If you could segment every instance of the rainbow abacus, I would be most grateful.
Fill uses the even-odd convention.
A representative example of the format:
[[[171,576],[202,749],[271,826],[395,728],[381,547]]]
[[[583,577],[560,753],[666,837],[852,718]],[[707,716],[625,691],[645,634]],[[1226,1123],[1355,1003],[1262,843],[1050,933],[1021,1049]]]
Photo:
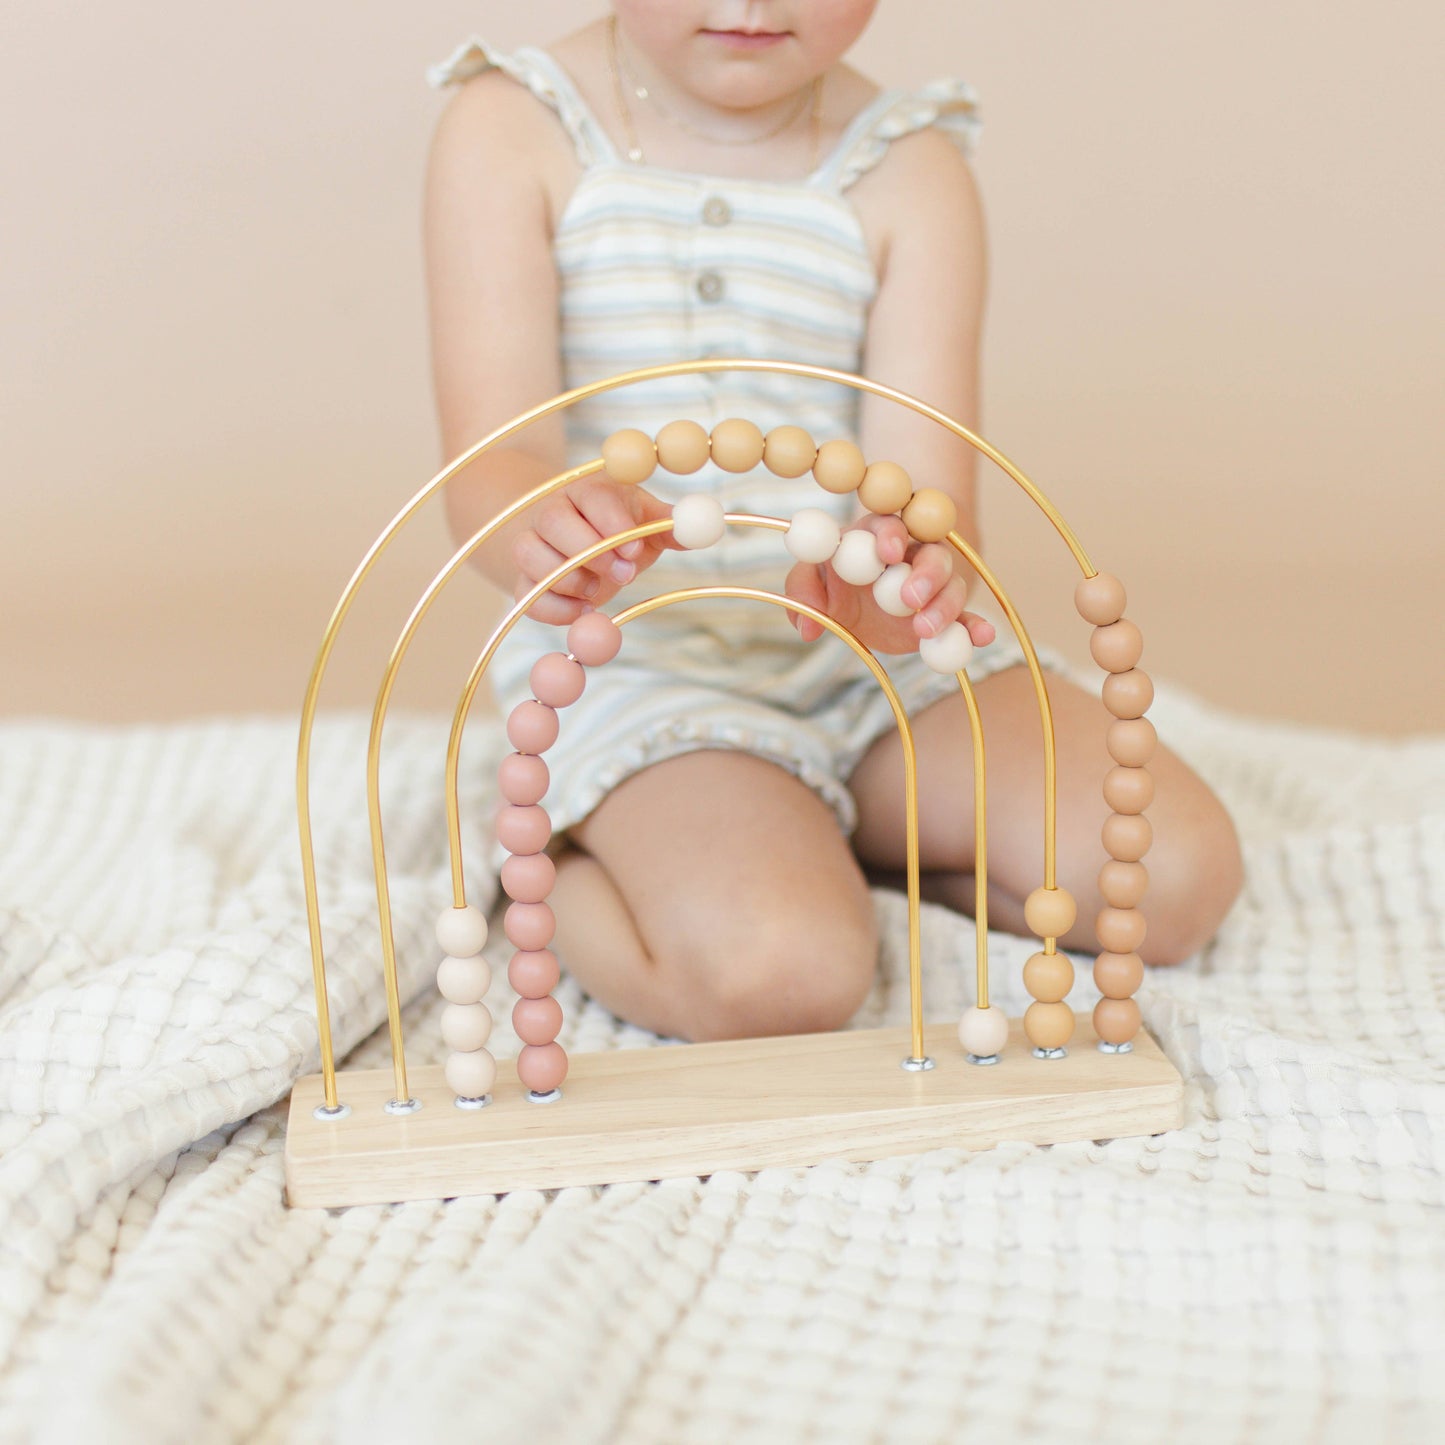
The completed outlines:
[[[1045,1141],[1173,1127],[1183,1098],[1180,1077],[1141,1028],[1138,1006],[1149,828],[1152,683],[1139,666],[1143,642],[1117,578],[1096,571],[1055,509],[1012,463],[964,427],[924,403],[867,379],[792,363],[733,360],[656,366],[573,390],[499,429],[444,470],[402,511],[364,559],[331,617],[303,708],[297,789],[324,1071],[294,1091],[287,1165],[293,1203],[337,1203],[632,1178],[819,1158],[818,1148],[860,1159],[937,1142]],[[570,1060],[557,1040],[563,1024],[550,895],[555,880],[544,755],[560,736],[561,712],[583,694],[588,672],[618,655],[627,622],[661,607],[715,597],[748,598],[808,617],[849,645],[887,693],[904,748],[911,1016],[898,1086],[852,1076],[897,1029],[685,1047],[632,1055],[632,1074],[641,1077],[665,1054],[672,1121],[642,1098],[635,1113],[608,1103],[602,1080],[618,1095],[622,1055],[581,1055],[566,1107],[539,1115],[530,1106],[561,1103]],[[975,767],[977,1002],[958,1020],[956,1056],[927,1037],[922,1008],[916,763],[909,720],[886,674],[864,645],[830,617],[793,599],[746,586],[696,586],[645,599],[610,616],[586,612],[566,630],[566,649],[541,656],[530,673],[533,696],[515,706],[505,725],[513,751],[500,763],[497,838],[509,854],[500,871],[511,960],[518,1088],[504,1095],[492,1053],[486,918],[465,899],[457,783],[462,730],[487,663],[518,620],[563,576],[608,550],[667,530],[686,549],[713,546],[731,525],[775,529],[795,560],[831,564],[845,582],[871,587],[881,608],[901,617],[913,610],[899,596],[908,565],[884,566],[870,531],[846,530],[823,508],[802,508],[789,519],[734,513],[701,493],[679,501],[670,518],[627,529],[566,560],[511,607],[471,671],[453,717],[445,789],[454,903],[439,916],[441,1032],[450,1057],[415,1090],[406,1071],[377,782],[386,705],[407,646],[436,595],[481,544],[525,509],[572,482],[603,470],[621,485],[645,483],[657,469],[688,475],[709,461],[726,471],[812,477],[829,494],[855,494],[862,511],[900,517],[913,540],[946,544],[973,569],[1007,615],[1034,683],[1044,740],[1043,880],[1025,902],[1026,923],[1043,941],[1022,972],[1032,1002],[1022,1018],[1021,1051],[1052,1065],[1034,1092],[1009,1064],[1012,1023],[988,995],[986,808],[983,728],[967,671],[973,644],[959,622],[919,645],[925,665],[956,678],[970,715]],[[353,1076],[367,1119],[340,1098],[331,1046],[307,795],[310,732],[321,675],[350,601],[383,547],[426,499],[476,456],[541,417],[605,389],[669,375],[708,370],[749,370],[821,377],[887,398],[934,420],[988,455],[1036,501],[1084,572],[1074,599],[1092,627],[1091,654],[1106,674],[1101,697],[1111,715],[1106,819],[1095,981],[1103,997],[1083,1023],[1112,1070],[1069,1057],[1081,1019],[1066,1001],[1075,971],[1056,943],[1075,923],[1075,900],[1056,884],[1056,794],[1052,712],[1036,650],[1009,596],[957,528],[953,500],[844,440],[815,441],[798,426],[763,432],[745,418],[724,419],[708,431],[693,421],[674,421],[652,437],[631,429],[612,434],[595,460],[561,473],[502,511],[462,546],[424,592],[392,652],[373,714],[367,781],[393,1061],[391,1076]],[[777,1088],[740,1088],[736,1071],[776,1073],[781,1059],[819,1071],[816,1093],[779,1112]],[[717,1118],[720,1070],[736,1103]],[[453,1107],[426,1111],[434,1089]],[[990,1065],[994,1084],[969,1065]]]

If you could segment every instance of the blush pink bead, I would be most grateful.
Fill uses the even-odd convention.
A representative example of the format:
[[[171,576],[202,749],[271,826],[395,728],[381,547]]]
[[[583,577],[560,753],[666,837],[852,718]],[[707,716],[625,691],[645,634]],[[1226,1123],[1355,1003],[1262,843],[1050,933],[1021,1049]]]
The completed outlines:
[[[567,635],[567,648],[577,660],[586,666],[599,666],[611,661],[619,652],[622,640],[620,630],[610,617],[597,611],[580,615],[569,627]]]
[[[517,1060],[517,1071],[519,1079],[526,1088],[538,1093],[547,1093],[554,1089],[559,1088],[566,1076],[568,1065],[567,1055],[560,1045],[553,1042],[540,1046],[529,1045],[522,1048]]]
[[[559,718],[555,709],[534,699],[526,699],[515,706],[508,720],[506,729],[508,739],[518,751],[535,755],[544,752],[554,744],[559,734]]]
[[[532,951],[519,951],[513,955],[508,968],[508,979],[513,989],[523,998],[541,998],[550,994],[560,981],[560,968],[557,958],[550,950],[543,949]]]
[[[520,1040],[526,1045],[539,1046],[550,1044],[557,1038],[563,1024],[563,1012],[557,1000],[551,997],[536,998],[521,998],[514,1007],[512,1015],[513,1028]]]
[[[512,805],[501,809],[497,818],[497,838],[502,847],[514,854],[521,855],[542,853],[552,836],[550,819],[545,809],[535,805],[524,806]]]
[[[515,805],[529,805],[538,803],[545,796],[550,780],[548,766],[539,756],[521,753],[513,753],[506,757],[499,766],[499,788],[504,800]]]
[[[555,709],[571,705],[582,695],[586,681],[586,674],[582,664],[560,652],[545,654],[534,665],[530,674],[530,682],[534,696],[541,702]]]
[[[500,870],[500,880],[505,893],[516,902],[539,903],[544,901],[552,890],[556,877],[555,864],[546,853],[539,852],[523,855],[514,855],[505,861]]]
[[[516,948],[524,950],[537,950],[546,948],[555,934],[555,917],[551,908],[545,903],[513,902],[505,912],[504,927],[507,938]]]

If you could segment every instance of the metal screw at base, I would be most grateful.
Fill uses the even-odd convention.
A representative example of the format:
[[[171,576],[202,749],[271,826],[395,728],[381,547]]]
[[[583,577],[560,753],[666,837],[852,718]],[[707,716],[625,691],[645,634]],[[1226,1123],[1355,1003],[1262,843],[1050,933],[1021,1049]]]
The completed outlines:
[[[911,1072],[925,1072],[935,1068],[935,1061],[930,1057],[925,1056],[921,1057],[909,1057],[902,1060],[900,1066],[903,1070]]]
[[[1099,1051],[1111,1054],[1120,1054],[1132,1051],[1132,1043],[1128,1041],[1116,1044],[1100,1040],[1097,1045]]]
[[[1067,1048],[1061,1047],[1047,1049],[1034,1046],[1032,1053],[1035,1058],[1047,1060],[1064,1058],[1067,1054]]]
[[[561,1100],[562,1092],[560,1088],[555,1088],[549,1091],[541,1092],[533,1090],[528,1091],[527,1098],[530,1103],[537,1104],[550,1104]]]
[[[414,1098],[410,1098],[404,1101],[393,1099],[387,1101],[384,1106],[384,1111],[391,1115],[407,1115],[417,1111],[422,1107],[421,1100]]]
[[[350,1106],[344,1103],[339,1102],[334,1108],[325,1104],[316,1107],[313,1111],[313,1117],[324,1122],[333,1122],[347,1117],[351,1112]]]
[[[491,1102],[491,1094],[480,1096],[455,1096],[454,1101],[455,1108],[471,1111],[479,1110],[488,1106]]]
[[[1000,1055],[996,1053],[991,1055],[981,1056],[971,1053],[965,1053],[966,1062],[974,1065],[989,1066],[1000,1063]]]

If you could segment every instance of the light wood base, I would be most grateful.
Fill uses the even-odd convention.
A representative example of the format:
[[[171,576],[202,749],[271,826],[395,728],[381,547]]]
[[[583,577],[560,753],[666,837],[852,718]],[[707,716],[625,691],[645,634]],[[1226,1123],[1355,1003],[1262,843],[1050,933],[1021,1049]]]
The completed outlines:
[[[917,1074],[899,1067],[910,1046],[906,1027],[574,1055],[560,1102],[530,1103],[509,1062],[503,1060],[492,1105],[475,1112],[458,1109],[438,1067],[413,1068],[408,1078],[421,1109],[400,1117],[383,1111],[394,1090],[391,1070],[342,1073],[339,1097],[351,1110],[342,1120],[318,1120],[313,1111],[324,1098],[319,1074],[299,1079],[292,1094],[285,1159],[289,1203],[299,1207],[327,1207],[710,1174],[718,1170],[810,1165],[831,1157],[862,1161],[944,1147],[982,1149],[1010,1139],[1041,1144],[1157,1133],[1179,1127],[1182,1119],[1182,1078],[1147,1032],[1139,1033],[1129,1054],[1101,1054],[1087,1013],[1081,1013],[1065,1059],[1034,1059],[1018,1020],[998,1065],[969,1064],[950,1025],[931,1026],[925,1038],[936,1068]]]

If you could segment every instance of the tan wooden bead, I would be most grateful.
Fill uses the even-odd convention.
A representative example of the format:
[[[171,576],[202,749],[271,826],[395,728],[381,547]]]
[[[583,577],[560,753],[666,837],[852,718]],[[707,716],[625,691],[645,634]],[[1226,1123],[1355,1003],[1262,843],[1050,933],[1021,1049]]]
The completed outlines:
[[[1113,1044],[1127,1043],[1138,1033],[1142,1022],[1138,1005],[1133,999],[1104,998],[1094,1007],[1093,1024],[1096,1033],[1101,1040]]]
[[[1106,774],[1103,785],[1104,800],[1116,813],[1133,814],[1141,813],[1149,807],[1154,798],[1154,784],[1151,774],[1143,768],[1115,767]]]
[[[952,497],[938,489],[924,487],[915,492],[902,510],[902,518],[911,536],[917,540],[926,543],[943,541],[957,526],[957,507]]]
[[[907,472],[898,464],[887,461],[879,461],[869,465],[859,489],[859,499],[863,506],[875,514],[886,515],[901,511],[908,503],[913,494],[912,482]]]
[[[771,429],[764,439],[763,464],[776,475],[790,479],[802,476],[813,467],[817,454],[817,449],[811,435],[803,428],[786,425]]]
[[[1152,826],[1143,814],[1131,814],[1111,813],[1104,823],[1101,832],[1101,837],[1105,850],[1112,858],[1126,862],[1137,862],[1146,855],[1152,845]]]
[[[753,422],[740,418],[731,418],[720,422],[713,428],[711,436],[711,459],[723,470],[734,473],[742,473],[753,470],[762,460],[765,445],[763,434]]]
[[[657,453],[652,438],[640,430],[628,428],[613,433],[602,443],[601,453],[608,476],[614,481],[625,484],[639,484],[652,476],[657,464]]]
[[[1147,870],[1141,862],[1128,862],[1112,859],[1100,869],[1098,881],[1099,891],[1108,905],[1122,909],[1134,909],[1147,893],[1149,879]]]
[[[1121,673],[1134,668],[1141,659],[1143,648],[1142,634],[1136,624],[1125,617],[1111,624],[1096,628],[1090,639],[1091,655],[1098,666],[1111,673]]]
[[[1023,981],[1027,990],[1034,999],[1044,1002],[1057,1002],[1066,998],[1074,982],[1074,968],[1071,960],[1063,953],[1048,954],[1039,951],[1029,958],[1023,967]]]
[[[1120,909],[1106,906],[1098,915],[1096,921],[1096,935],[1103,951],[1114,953],[1128,953],[1137,951],[1146,936],[1147,924],[1144,915],[1137,909]]]
[[[1106,735],[1106,746],[1110,755],[1118,765],[1128,767],[1143,767],[1151,760],[1157,744],[1157,733],[1155,727],[1147,718],[1121,719],[1111,723]]]
[[[1076,609],[1085,620],[1097,626],[1106,626],[1115,622],[1123,616],[1126,604],[1126,595],[1123,585],[1117,577],[1106,573],[1099,573],[1092,577],[1083,579],[1077,585],[1075,595]]]
[[[1144,977],[1144,966],[1137,952],[1121,953],[1103,952],[1098,955],[1094,963],[1093,976],[1095,984],[1105,997],[1120,999],[1132,997],[1141,985]]]
[[[858,490],[863,480],[868,465],[860,449],[851,441],[839,439],[825,442],[819,448],[812,469],[814,478],[824,490],[836,495],[841,495]]]
[[[1060,888],[1048,889],[1041,886],[1030,893],[1025,902],[1025,917],[1028,928],[1042,938],[1063,936],[1073,925],[1077,916],[1077,905],[1071,894]]]
[[[667,472],[678,475],[690,475],[700,470],[710,458],[710,442],[707,430],[695,421],[680,419],[664,425],[657,434],[656,449],[659,465]]]
[[[1034,1048],[1051,1049],[1064,1047],[1072,1036],[1075,1026],[1074,1013],[1067,1003],[1059,1002],[1042,1002],[1036,1001],[1029,1006],[1024,1015],[1024,1027],[1026,1035]]]
[[[1152,702],[1154,695],[1152,680],[1141,669],[1135,668],[1123,672],[1110,674],[1103,682],[1102,697],[1106,709],[1116,717],[1124,719],[1136,719],[1142,717]]]

